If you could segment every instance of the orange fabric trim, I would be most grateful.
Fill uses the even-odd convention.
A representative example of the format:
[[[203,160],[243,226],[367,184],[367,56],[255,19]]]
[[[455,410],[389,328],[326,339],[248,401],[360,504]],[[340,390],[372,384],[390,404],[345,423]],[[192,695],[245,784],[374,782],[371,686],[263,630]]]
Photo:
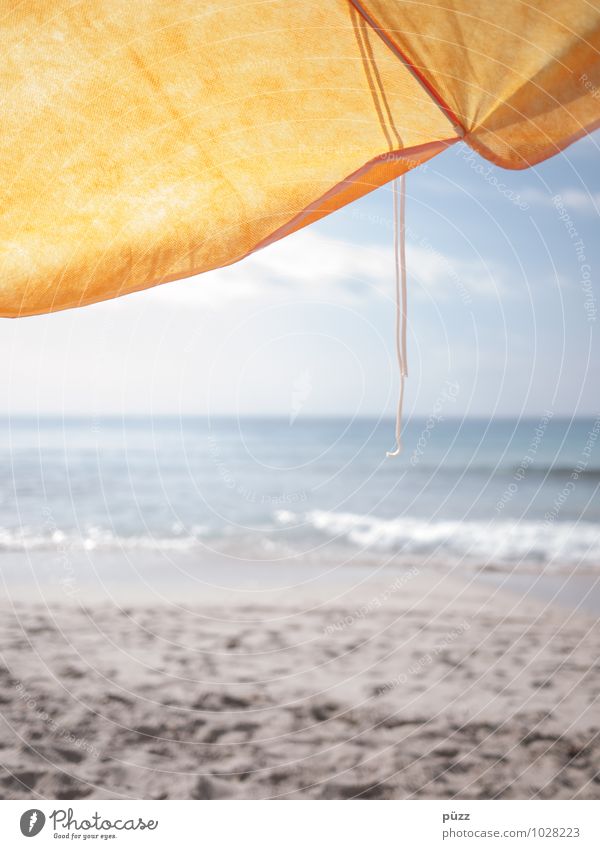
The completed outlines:
[[[467,134],[462,140],[466,142],[473,150],[484,158],[494,164],[507,170],[525,170],[543,162],[564,151],[570,146],[585,136],[600,128],[600,119],[584,127],[573,134],[565,138],[560,144],[552,143],[552,147],[538,157],[520,163],[517,161],[504,159],[490,151],[485,145],[478,143],[477,138],[471,134]]]
[[[260,242],[244,256],[248,255],[308,225],[352,201],[359,198],[428,160],[460,140],[456,137],[427,143],[402,150],[391,151],[375,158],[350,175],[313,202],[288,222]],[[414,159],[409,168],[399,169],[390,168],[390,163],[405,162]],[[335,199],[341,201],[325,208],[321,205]],[[379,176],[387,169],[393,172],[383,178]],[[369,175],[376,180],[363,180]],[[354,197],[345,197],[352,193]],[[357,192],[359,185],[362,190]]]

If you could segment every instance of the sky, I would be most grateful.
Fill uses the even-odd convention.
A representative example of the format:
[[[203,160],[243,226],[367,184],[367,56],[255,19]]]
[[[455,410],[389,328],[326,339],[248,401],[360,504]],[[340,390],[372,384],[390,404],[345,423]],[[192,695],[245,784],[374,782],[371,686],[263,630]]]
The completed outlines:
[[[392,193],[386,185],[357,202],[232,266],[104,303],[50,315],[0,322],[0,347],[5,377],[0,413],[52,415],[158,414],[324,416],[394,415],[398,385],[395,357]],[[493,166],[460,143],[407,175],[408,357],[405,409],[407,416],[427,416],[444,404],[444,415],[488,417],[553,415],[597,416],[600,406],[600,281],[600,134],[596,133],[530,170],[511,172]]]

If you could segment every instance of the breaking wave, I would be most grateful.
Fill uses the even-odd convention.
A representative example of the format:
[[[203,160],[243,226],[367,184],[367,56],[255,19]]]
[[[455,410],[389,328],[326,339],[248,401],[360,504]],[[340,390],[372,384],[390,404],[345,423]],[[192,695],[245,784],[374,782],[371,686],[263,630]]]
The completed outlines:
[[[289,511],[279,511],[275,518],[281,527],[310,529],[330,541],[342,542],[363,550],[411,555],[474,559],[484,564],[488,562],[513,564],[517,561],[600,564],[600,525],[589,522],[568,522],[501,520],[442,520],[432,521],[407,517],[388,519],[342,512],[312,511],[305,514],[295,514]]]

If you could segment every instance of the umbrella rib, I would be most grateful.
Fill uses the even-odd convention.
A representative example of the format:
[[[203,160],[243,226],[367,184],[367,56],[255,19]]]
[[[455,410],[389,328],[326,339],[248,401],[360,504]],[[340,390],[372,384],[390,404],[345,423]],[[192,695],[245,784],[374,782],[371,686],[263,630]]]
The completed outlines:
[[[459,118],[427,79],[415,66],[381,26],[363,6],[358,0],[348,0],[351,4],[373,29],[386,45],[402,62],[406,68],[421,86],[450,122],[460,138],[464,138],[467,132]]]

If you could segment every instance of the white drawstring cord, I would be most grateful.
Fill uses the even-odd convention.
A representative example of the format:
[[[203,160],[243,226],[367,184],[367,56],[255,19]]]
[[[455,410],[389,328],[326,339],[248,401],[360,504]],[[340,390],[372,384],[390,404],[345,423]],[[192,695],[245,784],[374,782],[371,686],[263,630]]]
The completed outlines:
[[[394,241],[396,298],[396,351],[399,370],[399,393],[396,417],[395,437],[396,441],[396,447],[394,451],[386,452],[388,458],[400,455],[402,449],[401,434],[405,379],[408,375],[407,364],[407,346],[406,342],[407,326],[407,291],[406,268],[405,233],[405,176],[401,175],[393,184]]]

